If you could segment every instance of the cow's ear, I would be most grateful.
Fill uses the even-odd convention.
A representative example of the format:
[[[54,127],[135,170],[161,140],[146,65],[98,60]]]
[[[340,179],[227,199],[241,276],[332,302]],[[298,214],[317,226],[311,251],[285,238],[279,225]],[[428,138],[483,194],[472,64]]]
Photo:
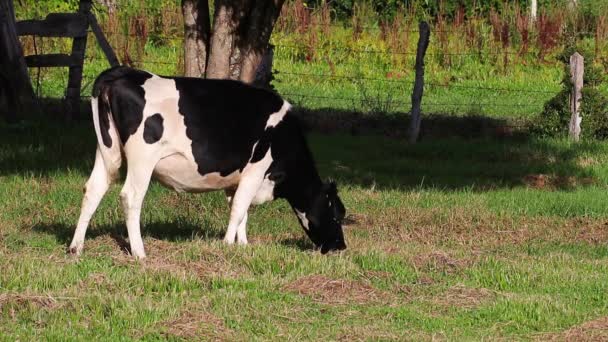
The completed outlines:
[[[325,184],[325,188],[327,193],[330,197],[334,197],[337,196],[337,186],[335,182],[335,181],[330,180],[329,182]]]
[[[285,180],[286,176],[285,172],[280,171],[278,172],[274,172],[270,174],[268,178],[276,184],[282,183]]]

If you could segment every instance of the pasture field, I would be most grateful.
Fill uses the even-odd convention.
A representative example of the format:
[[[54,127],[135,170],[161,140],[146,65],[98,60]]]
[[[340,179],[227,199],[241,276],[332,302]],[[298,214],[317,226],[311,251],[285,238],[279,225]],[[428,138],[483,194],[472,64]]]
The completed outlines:
[[[309,140],[322,175],[336,179],[348,214],[345,227],[348,250],[324,256],[314,251],[286,202],[278,201],[251,208],[248,229],[250,246],[226,246],[220,241],[228,221],[228,209],[223,193],[178,194],[154,184],[149,188],[141,217],[148,259],[133,261],[125,250],[126,229],[118,199],[119,185],[113,186],[93,218],[82,256],[78,261],[65,253],[79,213],[82,189],[92,167],[95,144],[91,122],[77,123],[67,126],[45,121],[8,126],[0,123],[0,340],[201,340],[362,340],[576,340],[608,337],[608,209],[605,204],[608,181],[608,144],[600,142],[571,143],[561,140],[527,138],[479,139],[440,138],[409,145],[393,137],[310,134]]]

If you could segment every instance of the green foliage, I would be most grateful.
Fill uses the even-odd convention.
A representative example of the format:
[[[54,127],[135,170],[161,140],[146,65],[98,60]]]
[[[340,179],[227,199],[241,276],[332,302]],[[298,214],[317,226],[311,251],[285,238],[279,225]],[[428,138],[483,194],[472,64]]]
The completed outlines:
[[[598,89],[591,87],[583,88],[582,94],[583,98],[583,102],[581,106],[581,115],[583,119],[581,125],[581,131],[583,136],[599,139],[608,139],[608,99]]]
[[[565,135],[568,129],[568,124],[571,116],[569,108],[569,89],[564,88],[556,95],[545,104],[543,110],[538,117],[534,119],[532,127],[532,132],[540,136],[556,136]]]
[[[477,14],[482,15],[489,13],[491,9],[497,10],[499,12],[508,11],[512,6],[517,5],[525,9],[529,8],[530,4],[530,0],[446,0],[439,1],[435,0],[335,0],[331,1],[323,0],[312,0],[306,2],[308,6],[315,7],[320,6],[324,1],[328,2],[334,13],[338,19],[349,19],[353,14],[353,9],[356,4],[366,3],[372,7],[379,18],[392,18],[398,12],[400,8],[411,8],[422,9],[425,14],[431,16],[436,16],[441,13],[449,18],[453,18],[457,11],[462,10],[469,16]],[[587,17],[592,18],[608,11],[608,2],[604,0],[578,0],[578,7],[581,14]],[[538,0],[538,7],[539,11],[566,8],[571,0]]]
[[[79,0],[47,0],[43,1],[33,0],[20,0],[15,2],[15,14],[17,18],[21,20],[26,19],[40,19],[46,17],[49,13],[70,12],[74,12],[78,7]]]

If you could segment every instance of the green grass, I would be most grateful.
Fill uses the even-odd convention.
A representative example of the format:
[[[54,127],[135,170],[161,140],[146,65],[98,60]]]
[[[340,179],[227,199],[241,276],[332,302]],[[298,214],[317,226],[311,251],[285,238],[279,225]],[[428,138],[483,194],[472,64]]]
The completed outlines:
[[[323,256],[313,250],[286,203],[278,201],[251,208],[248,229],[250,246],[226,246],[220,241],[228,219],[228,209],[222,193],[176,194],[154,183],[149,189],[142,214],[144,238],[149,258],[137,263],[124,252],[126,232],[118,200],[119,184],[111,188],[91,223],[82,257],[77,261],[64,254],[79,213],[82,189],[92,166],[95,143],[90,122],[67,127],[47,122],[39,124],[0,125],[0,334],[3,340],[159,340],[163,339],[292,340],[346,339],[427,340],[442,338],[453,340],[509,339],[525,340],[555,336],[574,326],[608,316],[608,257],[605,196],[608,183],[608,144],[599,142],[570,143],[564,140],[512,139],[440,139],[408,145],[398,140],[376,136],[310,135],[310,143],[323,176],[337,179],[348,214],[346,236],[349,247],[344,253]]]

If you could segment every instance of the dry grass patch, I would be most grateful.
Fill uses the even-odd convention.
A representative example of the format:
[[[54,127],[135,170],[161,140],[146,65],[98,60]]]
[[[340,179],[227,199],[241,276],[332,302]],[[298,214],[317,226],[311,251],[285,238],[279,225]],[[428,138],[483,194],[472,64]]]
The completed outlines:
[[[581,167],[587,167],[596,165],[600,164],[600,161],[596,158],[588,156],[582,156],[578,158],[577,157],[576,163]]]
[[[74,297],[61,297],[49,295],[42,295],[22,293],[5,293],[0,295],[0,311],[6,311],[10,317],[14,319],[18,312],[31,308],[38,310],[44,310],[49,311],[61,309],[67,305],[70,300],[77,299]]]
[[[602,317],[571,328],[559,333],[542,336],[537,340],[552,341],[608,341],[608,317]]]
[[[247,274],[247,268],[230,262],[222,252],[216,248],[201,244],[197,244],[199,258],[192,260],[184,257],[185,249],[193,246],[187,246],[183,243],[167,241],[166,240],[146,238],[144,242],[147,256],[144,260],[136,260],[130,255],[128,242],[120,237],[108,235],[101,236],[85,241],[85,249],[83,257],[90,256],[110,256],[114,264],[123,266],[137,264],[145,271],[167,273],[183,279],[190,277],[195,277],[201,279],[217,276],[226,277],[235,277],[239,275]]]
[[[354,235],[350,237],[351,245],[362,251],[379,249],[387,253],[401,253],[403,243],[410,243],[433,247],[446,244],[478,249],[508,245],[516,245],[536,240],[571,243],[575,242],[598,243],[608,240],[608,231],[605,221],[592,218],[573,218],[569,219],[549,217],[510,217],[464,207],[455,207],[448,210],[439,208],[424,209],[405,207],[383,208],[381,212],[366,215],[370,223],[363,226],[358,223],[353,224],[352,229],[365,232],[365,241],[376,241],[373,245],[357,239]]]
[[[404,335],[399,335],[388,330],[390,329],[385,329],[378,327],[366,325],[367,326],[348,326],[343,328],[336,339],[339,341],[392,341],[404,340]],[[424,340],[428,340],[428,337],[424,339]]]
[[[122,258],[129,257],[129,247],[127,242],[121,237],[110,234],[102,234],[93,238],[85,239],[84,245],[83,256],[89,255],[92,256],[109,256],[113,258]]]
[[[540,174],[530,174],[522,178],[522,183],[528,187],[536,189],[555,190],[567,188],[574,188],[580,186],[586,186],[595,184],[597,182],[591,177],[581,177]]]
[[[414,257],[413,262],[416,269],[429,270],[434,270],[443,272],[452,273],[466,267],[471,263],[467,260],[460,260],[452,257],[448,254],[442,251],[434,251],[427,254],[421,254]]]
[[[86,278],[84,278],[78,282],[75,286],[76,290],[79,292],[83,290],[88,290],[92,289],[94,290],[98,290],[103,288],[111,291],[118,290],[118,289],[114,287],[112,283],[108,278],[106,274],[99,272],[94,272],[89,274]]]
[[[160,323],[162,333],[167,337],[174,337],[192,340],[231,340],[232,333],[225,325],[222,319],[209,312],[207,304],[201,303],[197,306],[191,305],[180,312],[178,316],[167,320]]]
[[[234,277],[249,273],[244,267],[230,262],[222,252],[211,247],[199,245],[200,249],[198,251],[200,258],[193,260],[183,260],[184,245],[179,243],[156,240],[146,241],[148,253],[148,257],[141,261],[143,268],[147,270],[162,272],[166,272],[183,278],[192,276],[201,279],[217,276],[224,277]]]
[[[492,301],[496,298],[496,293],[491,290],[483,288],[469,288],[460,284],[450,288],[438,297],[433,297],[432,302],[441,306],[471,309]]]
[[[345,304],[364,304],[370,302],[387,298],[388,294],[379,291],[369,284],[365,282],[340,279],[333,279],[320,275],[312,275],[300,278],[284,286],[284,290],[302,295],[307,296],[320,303],[336,305]]]

